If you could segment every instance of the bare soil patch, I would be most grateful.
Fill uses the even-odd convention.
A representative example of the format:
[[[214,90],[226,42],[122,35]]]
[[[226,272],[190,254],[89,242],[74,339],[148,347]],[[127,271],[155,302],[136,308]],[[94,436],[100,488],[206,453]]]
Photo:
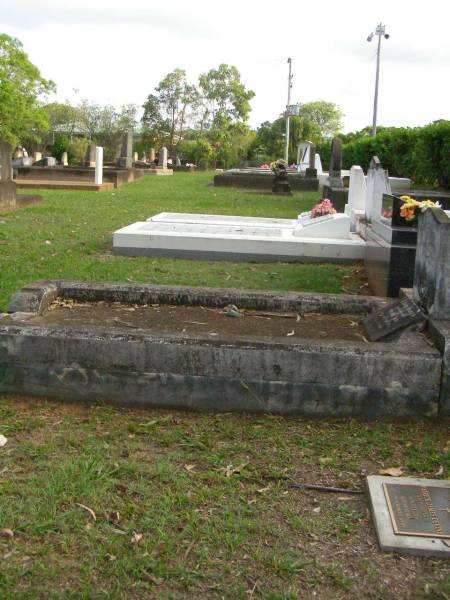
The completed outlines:
[[[94,303],[79,303],[68,300],[56,300],[43,315],[32,319],[31,323],[54,324],[65,326],[93,326],[144,329],[160,333],[171,333],[184,334],[190,337],[209,338],[219,337],[229,339],[237,336],[241,337],[298,339],[364,341],[364,334],[361,324],[361,315],[298,314],[294,313],[247,310],[235,310],[229,306],[221,309],[198,306],[144,305],[128,305],[117,303],[98,302]]]

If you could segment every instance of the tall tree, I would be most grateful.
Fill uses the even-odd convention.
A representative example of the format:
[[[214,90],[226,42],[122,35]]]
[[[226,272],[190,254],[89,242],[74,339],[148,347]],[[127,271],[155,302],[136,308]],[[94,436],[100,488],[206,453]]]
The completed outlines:
[[[48,121],[46,113],[41,106],[40,102],[47,94],[55,89],[55,84],[51,81],[43,78],[38,68],[31,63],[20,41],[5,34],[0,34],[0,138],[9,142],[14,146],[20,141],[22,137],[33,135],[38,139],[38,132],[48,129]]]
[[[216,69],[212,69],[207,73],[200,75],[199,81],[199,85],[202,101],[201,129],[206,128],[227,126],[231,122],[246,122],[251,110],[250,101],[255,95],[253,91],[247,90],[241,81],[240,74],[236,67],[222,64]]]

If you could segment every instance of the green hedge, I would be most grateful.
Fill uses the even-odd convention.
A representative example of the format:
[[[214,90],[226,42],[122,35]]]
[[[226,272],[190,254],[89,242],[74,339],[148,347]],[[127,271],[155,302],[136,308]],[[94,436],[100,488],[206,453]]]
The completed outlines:
[[[391,176],[409,177],[417,184],[424,184],[435,187],[450,189],[450,121],[439,121],[421,128],[394,128],[384,129],[374,137],[366,135],[343,145],[343,168],[348,169],[353,165],[359,165],[367,170],[372,156],[377,155],[383,166]]]

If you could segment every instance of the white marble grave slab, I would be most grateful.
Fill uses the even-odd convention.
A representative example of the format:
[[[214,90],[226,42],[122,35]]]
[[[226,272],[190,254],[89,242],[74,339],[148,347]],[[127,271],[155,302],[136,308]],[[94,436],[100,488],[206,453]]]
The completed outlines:
[[[304,225],[295,221],[296,225],[288,227],[279,219],[267,220],[273,223],[261,224],[262,219],[255,218],[257,222],[252,222],[252,218],[244,217],[245,221],[226,216],[226,220],[211,220],[213,216],[201,215],[206,218],[193,223],[182,219],[196,219],[191,215],[183,215],[177,212],[177,219],[170,221],[154,220],[134,223],[113,233],[113,253],[133,256],[144,255],[155,255],[172,256],[210,260],[304,261],[350,261],[363,259],[365,243],[360,237],[347,231],[346,238],[319,236],[314,237],[318,230],[327,226],[327,222]],[[336,231],[345,225],[349,230],[349,219],[344,215],[334,215],[338,217]],[[155,217],[167,219],[163,212]]]

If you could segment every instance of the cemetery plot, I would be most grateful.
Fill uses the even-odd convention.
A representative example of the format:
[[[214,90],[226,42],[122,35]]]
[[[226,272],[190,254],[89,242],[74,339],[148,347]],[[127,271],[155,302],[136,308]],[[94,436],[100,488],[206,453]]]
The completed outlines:
[[[361,342],[365,339],[360,323],[361,315],[325,315],[312,313],[301,315],[294,312],[246,310],[232,307],[216,308],[200,306],[169,305],[159,304],[145,306],[101,302],[83,303],[57,299],[43,315],[33,318],[29,323],[53,325],[108,327],[151,330],[160,333],[170,333],[198,339],[263,338],[271,339],[282,338],[283,343],[294,342],[300,338],[320,340],[335,339]],[[7,322],[10,317],[6,317],[2,322]]]

